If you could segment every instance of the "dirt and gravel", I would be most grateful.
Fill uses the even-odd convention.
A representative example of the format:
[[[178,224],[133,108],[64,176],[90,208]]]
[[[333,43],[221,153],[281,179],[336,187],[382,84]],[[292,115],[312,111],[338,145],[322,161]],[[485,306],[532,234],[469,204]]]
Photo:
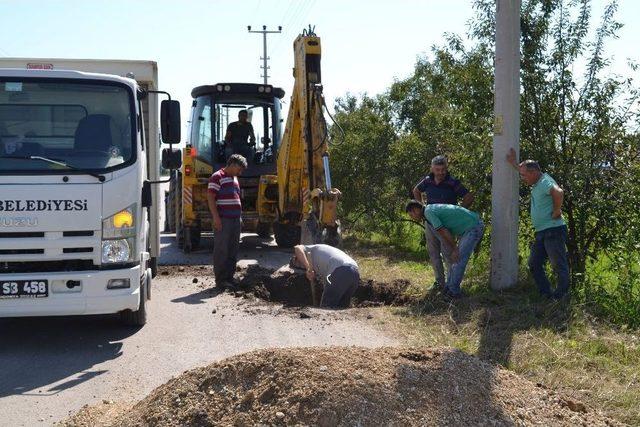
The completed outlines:
[[[581,403],[565,397],[457,350],[447,349],[331,347],[322,349],[312,348],[259,350],[235,356],[207,366],[189,371],[154,390],[150,395],[130,407],[107,402],[95,407],[88,407],[63,423],[67,426],[85,426],[94,425],[117,426],[311,425],[326,426],[375,426],[484,425],[488,426],[517,425],[620,425]]]
[[[162,384],[185,371],[255,349],[352,345],[377,347],[400,344],[398,337],[385,329],[388,320],[383,312],[376,308],[340,310],[325,310],[308,307],[291,307],[264,301],[249,294],[239,297],[215,290],[210,266],[161,266],[160,273],[154,280],[147,325],[141,329],[123,328],[116,316],[0,319],[0,426],[47,426],[77,411],[85,404],[96,405],[104,401],[127,402],[138,400]],[[245,239],[243,246],[249,259],[267,259],[272,263],[260,263],[275,268],[287,263],[291,255],[269,249],[255,249],[255,240]]]

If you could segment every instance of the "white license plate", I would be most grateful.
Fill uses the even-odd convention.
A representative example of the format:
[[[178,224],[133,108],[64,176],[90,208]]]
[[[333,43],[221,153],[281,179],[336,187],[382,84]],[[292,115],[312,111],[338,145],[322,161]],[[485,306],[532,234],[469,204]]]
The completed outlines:
[[[42,298],[48,296],[48,280],[17,280],[15,281],[4,281],[0,282],[0,299],[19,298]]]

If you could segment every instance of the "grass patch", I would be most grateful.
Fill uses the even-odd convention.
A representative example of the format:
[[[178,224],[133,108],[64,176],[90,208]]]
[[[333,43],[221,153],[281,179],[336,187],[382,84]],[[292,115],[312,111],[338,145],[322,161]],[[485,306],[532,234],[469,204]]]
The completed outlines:
[[[495,292],[488,289],[488,255],[483,251],[470,262],[463,285],[467,297],[452,303],[428,292],[434,277],[424,254],[417,251],[403,252],[399,247],[352,236],[345,240],[345,248],[359,262],[364,278],[386,281],[402,278],[410,280],[412,284],[408,291],[415,303],[409,306],[389,309],[399,328],[399,332],[406,337],[410,344],[433,346],[451,346],[503,366],[531,380],[569,395],[605,412],[609,416],[632,425],[640,425],[640,339],[638,331],[613,325],[592,316],[585,306],[575,302],[558,303],[542,300],[523,272],[521,286],[505,292]]]

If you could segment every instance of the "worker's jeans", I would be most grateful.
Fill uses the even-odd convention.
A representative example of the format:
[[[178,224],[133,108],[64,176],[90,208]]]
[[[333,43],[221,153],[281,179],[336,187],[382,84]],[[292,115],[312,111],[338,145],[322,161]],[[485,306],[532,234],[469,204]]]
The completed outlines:
[[[458,243],[459,255],[457,262],[451,264],[449,269],[446,287],[451,294],[458,295],[461,293],[461,283],[470,257],[479,241],[481,240],[484,230],[484,224],[480,221],[477,225],[470,229],[460,236]]]
[[[540,293],[546,296],[552,296],[556,298],[562,298],[569,290],[569,270],[566,247],[567,235],[567,228],[564,224],[563,226],[549,228],[535,233],[535,239],[531,246],[531,251],[528,263],[532,275]],[[549,260],[557,278],[557,284],[555,292],[552,292],[551,285],[545,271],[544,267],[547,260]]]
[[[432,266],[437,285],[443,287],[445,286],[445,275],[443,265],[443,259],[448,271],[450,267],[449,256],[450,250],[446,245],[442,244],[437,234],[437,233],[429,223],[425,221],[425,235],[430,262]]]
[[[213,258],[214,274],[217,284],[227,280],[232,280],[235,272],[239,247],[241,227],[241,218],[227,218],[221,217],[222,227],[221,231],[214,230],[214,245]]]

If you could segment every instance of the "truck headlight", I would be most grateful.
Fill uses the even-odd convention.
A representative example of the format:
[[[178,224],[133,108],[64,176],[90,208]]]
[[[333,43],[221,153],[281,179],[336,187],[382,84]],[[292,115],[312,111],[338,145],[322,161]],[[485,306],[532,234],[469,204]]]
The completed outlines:
[[[103,220],[102,225],[102,263],[106,264],[131,262],[135,256],[136,218],[136,205],[134,204]]]
[[[134,237],[136,233],[136,205],[135,204],[126,208],[103,220],[102,227],[102,239],[112,239],[126,237]]]
[[[102,263],[125,263],[129,261],[131,256],[131,248],[128,239],[116,239],[112,240],[102,240]]]

